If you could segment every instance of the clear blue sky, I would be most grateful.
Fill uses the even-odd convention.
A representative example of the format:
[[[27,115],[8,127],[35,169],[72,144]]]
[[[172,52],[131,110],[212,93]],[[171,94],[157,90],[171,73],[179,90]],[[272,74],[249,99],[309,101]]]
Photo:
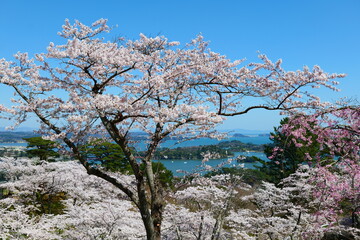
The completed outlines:
[[[249,61],[256,60],[257,51],[266,54],[273,60],[283,58],[285,70],[295,70],[305,66],[320,65],[326,72],[348,73],[340,86],[343,92],[337,93],[321,91],[320,97],[326,100],[334,100],[345,96],[357,98],[360,90],[360,0],[304,0],[300,1],[284,0],[216,0],[151,0],[124,1],[120,0],[66,0],[56,1],[34,0],[1,0],[0,13],[0,58],[11,59],[13,54],[19,51],[33,53],[43,52],[50,41],[58,41],[57,32],[60,31],[65,18],[72,20],[77,19],[88,24],[100,18],[107,18],[112,26],[119,25],[113,32],[114,36],[123,36],[136,39],[140,32],[151,36],[164,35],[170,39],[184,43],[195,37],[198,33],[202,33],[206,40],[210,40],[211,49],[225,55],[234,60],[245,58]],[[270,130],[277,125],[281,117],[273,112],[258,111],[228,120],[221,128],[225,129],[232,128]],[[8,103],[11,96],[5,88],[0,89],[0,103]],[[0,126],[6,125],[1,119]],[[34,124],[30,122],[24,125],[30,126]]]

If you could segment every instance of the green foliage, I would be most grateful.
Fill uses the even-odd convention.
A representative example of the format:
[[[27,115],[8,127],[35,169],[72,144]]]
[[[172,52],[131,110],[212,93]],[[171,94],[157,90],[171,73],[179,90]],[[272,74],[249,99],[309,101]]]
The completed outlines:
[[[51,214],[56,215],[63,214],[66,208],[65,204],[61,201],[67,199],[67,196],[65,192],[45,192],[42,190],[38,190],[40,191],[36,191],[31,194],[25,195],[21,195],[19,200],[22,201],[25,206],[33,206],[36,208],[26,213],[30,216],[36,216],[46,214]]]
[[[50,190],[40,189],[29,194],[22,194],[16,197],[20,202],[26,206],[33,206],[36,207],[26,213],[30,216],[36,216],[46,214],[52,214],[54,215],[63,214],[66,208],[65,204],[62,202],[68,198],[67,194],[64,192],[57,192]],[[13,192],[6,188],[0,188],[0,199],[4,199],[13,195]]]
[[[173,187],[173,173],[165,167],[163,163],[159,162],[152,162],[152,166],[155,177],[159,183],[163,185],[165,187]],[[140,168],[143,170],[145,170],[145,164],[141,164]]]
[[[6,175],[6,174],[5,170],[0,170],[0,183],[3,182],[7,180]]]
[[[66,207],[61,200],[65,200],[67,198],[66,193],[62,192],[53,193],[49,193],[35,192],[34,194],[35,198],[34,205],[38,207],[37,208],[38,210],[33,212],[32,214],[38,215],[47,214],[55,214],[53,215],[63,214]]]
[[[120,146],[114,143],[106,142],[99,140],[95,140],[86,145],[79,148],[81,152],[88,160],[95,164],[99,164],[107,170],[115,172],[120,172],[126,174],[134,174],[130,164],[126,158]],[[173,181],[173,176],[172,172],[165,167],[161,162],[152,162],[152,166],[155,176],[159,183],[169,187],[173,186],[172,179]],[[145,172],[145,163],[140,164],[140,169]]]
[[[231,152],[235,152],[252,151],[259,151],[259,152],[263,151],[264,147],[263,145],[254,144],[250,143],[244,143],[240,141],[236,140],[231,140],[233,141],[226,141],[218,143],[217,146],[220,148],[225,149]]]
[[[309,132],[308,132],[306,137],[311,139],[311,142],[306,142],[296,138],[297,142],[303,143],[301,147],[295,145],[292,137],[287,136],[281,132],[281,128],[283,125],[288,123],[289,118],[284,118],[280,123],[280,127],[274,127],[274,131],[271,135],[271,139],[272,143],[265,145],[264,152],[269,159],[268,161],[260,160],[259,161],[263,166],[256,167],[262,172],[267,175],[266,181],[268,181],[277,184],[284,178],[295,172],[300,164],[307,164],[312,163],[307,159],[306,154],[309,154],[309,156],[316,156],[321,151],[326,156],[326,150],[320,150],[320,144],[316,140],[317,136]],[[281,149],[274,156],[273,154],[275,149]]]
[[[0,199],[3,199],[8,197],[12,194],[11,193],[8,188],[2,188],[1,186],[0,191]]]
[[[194,159],[198,160],[203,158],[202,153],[209,152],[218,154],[219,158],[225,158],[234,155],[234,152],[249,151],[247,150],[256,151],[263,151],[263,145],[257,145],[249,143],[243,143],[237,140],[221,142],[215,145],[196,146],[186,147],[180,147],[172,149],[168,148],[161,148],[156,151],[154,155],[154,159],[169,160],[185,160]],[[140,155],[144,155],[146,152],[140,152]]]
[[[239,163],[253,163],[260,162],[261,160],[261,159],[255,156],[244,156],[244,158],[241,158],[236,161]]]
[[[39,157],[41,161],[42,160],[49,161],[53,161],[55,157],[56,158],[60,156],[60,154],[53,149],[57,149],[57,143],[53,141],[42,139],[44,138],[38,137],[32,137],[30,138],[24,138],[24,139],[28,144],[27,149],[26,151],[30,158],[31,157]]]
[[[87,158],[89,162],[90,161],[95,164],[99,164],[107,170],[115,172],[127,173],[132,172],[131,167],[124,154],[120,146],[114,143],[106,142],[99,140],[95,140],[86,145],[80,147],[81,154]]]

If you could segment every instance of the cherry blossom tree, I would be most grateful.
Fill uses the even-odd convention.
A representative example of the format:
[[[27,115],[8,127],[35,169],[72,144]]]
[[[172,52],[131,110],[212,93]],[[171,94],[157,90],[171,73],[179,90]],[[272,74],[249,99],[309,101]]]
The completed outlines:
[[[301,164],[312,164],[308,156],[315,156],[322,157],[322,155],[326,155],[326,149],[320,149],[320,144],[316,140],[317,135],[316,135],[309,132],[302,134],[306,136],[306,140],[298,139],[300,138],[292,139],[296,136],[286,134],[282,132],[282,125],[287,124],[289,119],[285,118],[280,121],[280,126],[275,128],[274,129],[270,136],[272,143],[265,146],[264,152],[267,156],[268,160],[258,160],[262,165],[256,168],[260,171],[266,174],[266,181],[268,181],[277,184],[283,179],[296,171],[300,163]],[[296,125],[292,130],[296,131]],[[307,141],[311,138],[311,142]]]
[[[346,222],[346,216],[345,212],[335,211],[339,209],[339,204],[334,210],[334,202],[338,203],[339,196],[343,194],[342,199],[346,199],[349,195],[343,191],[333,192],[333,194],[329,188],[325,188],[314,182],[314,178],[320,180],[318,174],[321,169],[307,165],[300,165],[296,172],[283,180],[280,187],[270,183],[264,182],[262,186],[251,194],[242,197],[241,199],[253,203],[255,207],[244,207],[237,209],[231,209],[230,213],[226,219],[236,239],[340,239],[357,239],[360,235],[360,229]],[[343,182],[347,177],[343,176],[342,180],[337,182],[339,186],[337,190],[342,188]],[[322,176],[327,185],[326,179],[333,177],[333,173],[328,176]],[[352,189],[348,188],[351,195],[355,192]],[[332,238],[328,237],[331,235],[336,236]],[[321,195],[317,194],[322,191]]]
[[[195,178],[188,182],[185,187],[183,186],[176,192],[172,196],[176,204],[172,206],[171,205],[166,208],[166,212],[165,219],[173,225],[173,229],[176,229],[176,234],[172,234],[179,239],[210,239],[214,240],[223,239],[232,239],[231,235],[228,231],[224,231],[223,227],[225,223],[225,219],[231,209],[234,208],[234,200],[239,194],[239,190],[248,189],[248,185],[241,183],[241,177],[222,174],[208,178],[202,177]],[[174,207],[177,213],[175,214]]]
[[[344,105],[320,110],[312,115],[297,115],[292,118],[289,123],[282,127],[282,132],[287,135],[297,137],[294,138],[295,144],[301,145],[306,144],[307,146],[311,145],[314,139],[308,138],[305,133],[309,131],[316,137],[315,141],[319,142],[321,150],[327,148],[329,153],[327,157],[321,156],[320,150],[316,155],[307,154],[307,160],[315,162],[314,174],[310,181],[316,186],[313,193],[315,198],[319,200],[317,215],[319,225],[326,225],[330,227],[340,221],[343,216],[350,215],[352,219],[352,225],[359,227],[359,223],[358,216],[360,207],[360,108],[357,104],[353,105],[350,104]],[[294,132],[294,125],[298,125],[302,123]]]
[[[232,61],[220,54],[210,50],[206,41],[200,35],[184,46],[160,36],[151,38],[141,34],[139,39],[134,41],[121,39],[115,42],[106,41],[103,35],[111,30],[105,19],[100,19],[89,27],[77,21],[73,24],[66,20],[62,31],[58,34],[66,40],[60,45],[50,44],[45,53],[36,54],[34,58],[30,58],[27,53],[16,53],[16,62],[0,59],[0,82],[12,88],[16,96],[12,107],[0,105],[0,110],[3,116],[14,119],[17,125],[25,121],[30,116],[36,116],[41,124],[40,133],[49,140],[61,140],[64,144],[64,150],[68,150],[84,167],[88,174],[96,176],[111,184],[123,192],[139,211],[149,239],[160,239],[166,190],[158,181],[152,167],[152,157],[159,144],[167,137],[180,135],[184,138],[203,137],[220,137],[213,130],[216,125],[221,123],[226,117],[245,114],[254,109],[279,110],[285,113],[327,106],[309,89],[323,87],[337,91],[335,79],[345,76],[341,74],[327,74],[317,65],[311,70],[305,66],[303,70],[285,71],[281,66],[281,59],[273,63],[264,55],[259,56],[260,62],[241,66],[242,60]],[[81,153],[79,146],[86,144],[90,136],[99,136],[99,133],[120,146],[134,173],[134,186],[129,186],[100,167],[93,167]],[[139,163],[132,148],[129,132],[134,129],[146,132],[149,136],[146,153]],[[140,168],[140,164],[144,164],[145,168]]]
[[[139,212],[133,210],[134,206],[123,193],[119,192],[115,186],[108,184],[103,180],[87,174],[79,163],[74,161],[58,162],[49,162],[30,159],[22,159],[2,158],[0,162],[0,169],[4,170],[7,181],[0,184],[0,189],[8,192],[0,198],[0,238],[5,239],[81,239],[142,239],[146,236]],[[39,196],[49,199],[62,193],[62,198],[49,200],[59,204],[55,207],[63,211],[41,211],[46,202],[40,201]],[[135,177],[111,172],[130,186]]]

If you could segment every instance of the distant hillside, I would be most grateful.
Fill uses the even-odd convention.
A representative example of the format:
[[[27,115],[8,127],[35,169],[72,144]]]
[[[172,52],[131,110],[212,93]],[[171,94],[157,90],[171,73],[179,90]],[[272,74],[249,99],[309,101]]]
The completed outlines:
[[[270,137],[270,133],[265,133],[267,134],[259,134],[259,136],[264,137]]]
[[[11,131],[0,131],[0,143],[13,143],[24,142],[23,138],[26,138],[38,136],[40,135],[34,133],[30,131],[23,132]]]
[[[245,135],[253,135],[268,134],[273,131],[271,130],[257,130],[241,129],[227,129],[223,130],[218,130],[221,132],[227,132],[231,134],[229,135],[236,133],[242,134]]]
[[[240,133],[237,133],[233,134],[233,137],[250,137],[248,136]]]

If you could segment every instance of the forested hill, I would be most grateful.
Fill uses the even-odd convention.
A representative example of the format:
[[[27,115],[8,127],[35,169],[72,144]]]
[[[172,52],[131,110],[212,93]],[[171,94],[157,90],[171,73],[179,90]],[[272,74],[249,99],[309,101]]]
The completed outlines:
[[[254,151],[258,152],[262,152],[264,148],[264,145],[259,145],[248,143],[244,143],[237,140],[227,141],[221,142],[215,145],[209,145],[203,146],[205,145],[185,147],[180,147],[172,149],[166,148],[159,148],[155,153],[154,159],[164,160],[168,159],[169,160],[175,160],[173,159],[181,160],[198,159],[202,159],[204,153],[208,152],[218,154],[217,158],[224,158],[233,156],[235,152]],[[143,151],[140,155],[144,155]]]
[[[233,140],[231,141],[227,141],[221,142],[218,144],[217,144],[220,148],[228,150],[233,152],[252,151],[262,152],[264,149],[264,145],[249,143],[244,143],[238,140]]]

